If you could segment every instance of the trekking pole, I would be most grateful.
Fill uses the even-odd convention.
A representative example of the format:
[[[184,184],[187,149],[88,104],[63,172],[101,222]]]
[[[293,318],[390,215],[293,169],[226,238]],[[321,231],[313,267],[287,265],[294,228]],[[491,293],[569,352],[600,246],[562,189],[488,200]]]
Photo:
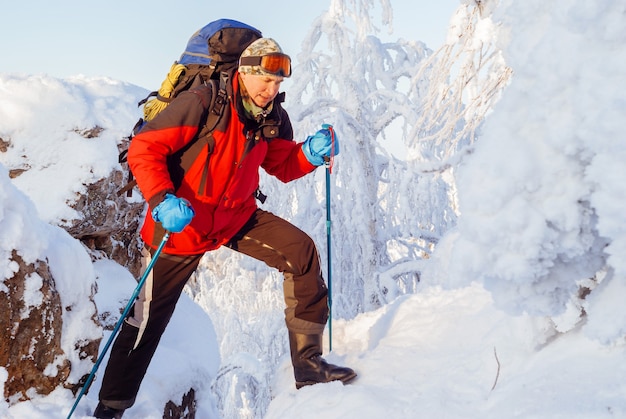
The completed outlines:
[[[85,383],[82,387],[81,391],[67,417],[67,419],[70,419],[83,395],[87,392],[103,359],[120,328],[145,283],[148,276],[166,243],[171,233],[167,231],[166,232],[160,244],[152,257],[132,295],[126,307],[115,326],[110,336],[92,369],[90,374]]]
[[[327,242],[327,259],[328,281],[328,294],[329,316],[328,325],[329,323],[329,352],[332,352],[332,271],[331,238],[331,217],[330,196],[331,180],[330,176],[332,172],[334,147],[335,147],[335,133],[333,127],[329,126],[328,128],[331,135],[331,152],[330,157],[325,157],[324,159],[326,171],[326,220]]]

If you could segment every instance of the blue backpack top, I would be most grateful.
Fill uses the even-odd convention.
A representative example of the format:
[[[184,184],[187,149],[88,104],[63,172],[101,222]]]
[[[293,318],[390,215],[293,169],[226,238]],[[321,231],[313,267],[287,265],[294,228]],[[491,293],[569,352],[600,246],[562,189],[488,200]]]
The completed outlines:
[[[255,28],[239,21],[228,19],[219,19],[208,24],[193,34],[189,40],[186,48],[178,61],[182,65],[198,64],[201,65],[209,65],[213,64],[217,66],[221,63],[236,63],[243,50],[255,40],[262,37],[262,33]]]

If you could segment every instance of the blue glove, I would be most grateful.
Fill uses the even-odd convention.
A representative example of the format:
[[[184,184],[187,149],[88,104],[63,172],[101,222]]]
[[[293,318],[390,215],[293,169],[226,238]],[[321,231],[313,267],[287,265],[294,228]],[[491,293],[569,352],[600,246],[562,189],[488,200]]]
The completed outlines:
[[[331,154],[332,138],[330,129],[332,126],[328,124],[323,124],[322,129],[318,131],[313,135],[308,137],[304,142],[302,146],[302,149],[305,156],[310,163],[316,166],[320,166],[324,164],[324,157],[329,157]],[[335,131],[334,136],[334,148],[333,155],[339,155],[339,142]]]
[[[191,221],[195,213],[189,202],[185,199],[177,197],[171,194],[166,194],[165,199],[151,211],[152,217],[156,222],[161,222],[164,229],[170,232],[177,233],[183,230]]]

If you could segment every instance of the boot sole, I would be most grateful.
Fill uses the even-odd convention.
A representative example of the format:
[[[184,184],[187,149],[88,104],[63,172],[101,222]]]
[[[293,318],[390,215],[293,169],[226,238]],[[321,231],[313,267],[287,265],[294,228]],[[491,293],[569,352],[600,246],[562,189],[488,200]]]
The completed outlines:
[[[297,381],[296,384],[296,389],[300,389],[303,387],[322,383],[326,383],[328,382],[311,381]],[[329,382],[340,381],[344,384],[348,384],[349,383],[357,377],[356,373],[353,374],[345,377],[341,379],[331,381],[327,381]]]

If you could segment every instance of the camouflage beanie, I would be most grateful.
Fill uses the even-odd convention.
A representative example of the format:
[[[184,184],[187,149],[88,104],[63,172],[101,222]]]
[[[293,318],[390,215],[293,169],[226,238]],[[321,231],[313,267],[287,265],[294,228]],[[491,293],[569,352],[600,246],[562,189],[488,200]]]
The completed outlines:
[[[241,54],[241,58],[248,57],[261,57],[272,54],[283,54],[286,56],[278,43],[273,38],[260,38],[255,41],[246,48]],[[239,68],[239,72],[243,74],[260,75],[266,75],[275,76],[276,74],[267,71],[260,65],[245,65],[240,63]],[[289,77],[290,73],[284,76]]]

